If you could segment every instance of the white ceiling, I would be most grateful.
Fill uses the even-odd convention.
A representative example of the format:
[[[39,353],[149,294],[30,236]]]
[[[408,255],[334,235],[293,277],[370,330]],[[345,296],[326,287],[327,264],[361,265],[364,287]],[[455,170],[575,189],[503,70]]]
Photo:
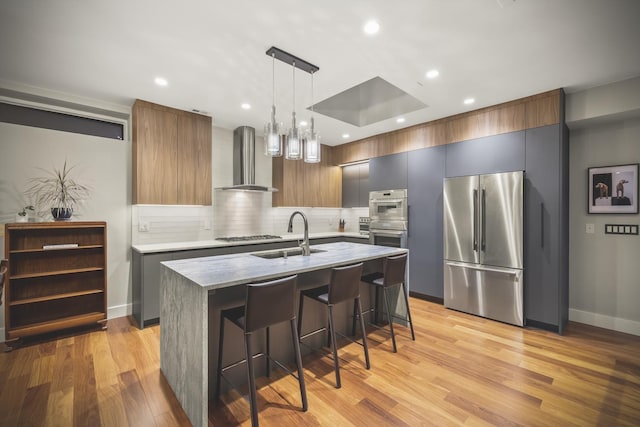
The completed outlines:
[[[316,127],[326,144],[333,145],[562,87],[569,93],[640,75],[640,0],[327,0],[313,1],[275,0],[251,1],[101,0],[2,0],[0,7],[0,85],[26,85],[128,106],[137,98],[183,109],[205,111],[213,116],[214,125],[231,129],[243,124],[255,127],[259,135],[270,115],[272,62],[264,52],[273,45],[320,67],[314,78],[315,103],[378,76],[422,101],[427,107],[406,115],[406,122],[400,125],[393,119],[359,127],[316,114]],[[292,66],[275,61],[277,119],[290,125],[292,104]],[[299,120],[310,116],[303,109],[311,104],[310,75],[299,70],[296,74],[296,109]],[[376,36],[367,36],[361,29],[368,19],[376,19],[382,28]],[[436,67],[441,75],[432,81],[425,78],[425,72]],[[163,88],[153,84],[156,76],[167,78],[169,85]],[[476,98],[476,103],[468,107],[461,102],[468,97]],[[251,103],[252,109],[247,111],[240,108],[241,102]]]

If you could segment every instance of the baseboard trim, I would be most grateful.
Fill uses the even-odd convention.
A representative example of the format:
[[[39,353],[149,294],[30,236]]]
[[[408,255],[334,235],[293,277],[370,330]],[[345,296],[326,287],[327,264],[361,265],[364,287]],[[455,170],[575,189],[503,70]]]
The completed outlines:
[[[575,309],[569,309],[569,320],[594,326],[640,336],[640,322],[636,321],[589,312]]]
[[[110,319],[128,316],[132,314],[132,304],[123,304],[123,305],[108,307],[107,312],[107,319]]]

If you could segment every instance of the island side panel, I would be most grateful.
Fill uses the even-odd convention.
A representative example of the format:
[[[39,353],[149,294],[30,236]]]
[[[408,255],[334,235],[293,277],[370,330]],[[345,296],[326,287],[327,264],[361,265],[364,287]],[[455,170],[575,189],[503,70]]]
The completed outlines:
[[[161,370],[190,420],[194,426],[206,426],[208,422],[208,316],[208,294],[206,290],[161,264],[160,299],[160,352]]]

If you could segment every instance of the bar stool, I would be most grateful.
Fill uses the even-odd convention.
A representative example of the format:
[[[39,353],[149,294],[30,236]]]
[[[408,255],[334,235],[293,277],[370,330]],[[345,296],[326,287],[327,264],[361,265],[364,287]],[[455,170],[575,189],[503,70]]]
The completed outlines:
[[[397,349],[393,324],[393,318],[398,318],[391,310],[387,293],[388,289],[395,286],[400,286],[400,291],[404,297],[412,339],[415,341],[415,335],[404,280],[408,255],[406,253],[401,255],[386,258],[384,262],[383,275],[379,273],[373,273],[362,277],[361,281],[377,287],[376,292],[381,288],[383,292],[383,298],[388,317],[390,330],[393,346],[393,353],[397,352]],[[354,304],[354,316],[352,332],[355,336],[355,324],[357,313],[356,308]],[[373,306],[362,313],[364,314],[376,311],[377,307]],[[376,306],[378,300],[376,297]]]
[[[220,396],[220,384],[226,370],[246,362],[249,386],[251,415],[252,426],[258,426],[258,412],[253,358],[266,356],[266,363],[267,377],[270,373],[270,362],[274,362],[298,380],[300,389],[303,411],[307,411],[308,405],[299,344],[295,311],[295,302],[297,275],[259,284],[247,284],[246,301],[245,305],[221,311],[218,361],[217,372],[217,381],[215,395],[216,401]],[[282,364],[270,357],[269,326],[286,321],[290,322],[291,331],[297,367],[297,376]],[[226,366],[222,367],[224,328],[225,318],[244,331],[245,359]],[[254,354],[252,350],[251,341],[252,334],[257,331],[266,328],[266,354]]]
[[[360,277],[362,273],[363,263],[332,269],[331,276],[329,284],[313,289],[302,291],[300,294],[298,320],[298,328],[300,335],[299,339],[301,340],[320,332],[327,330],[327,328],[321,328],[303,335],[301,334],[302,326],[302,314],[304,297],[310,298],[328,306],[329,333],[333,354],[336,382],[336,388],[341,388],[341,383],[337,350],[337,344],[336,335],[339,335],[363,346],[366,364],[366,369],[370,369],[370,363],[366,336],[365,332],[359,293]],[[360,314],[362,337],[362,343],[354,341],[350,338],[336,332],[333,314],[333,309],[336,304],[352,299],[354,300],[354,307]]]

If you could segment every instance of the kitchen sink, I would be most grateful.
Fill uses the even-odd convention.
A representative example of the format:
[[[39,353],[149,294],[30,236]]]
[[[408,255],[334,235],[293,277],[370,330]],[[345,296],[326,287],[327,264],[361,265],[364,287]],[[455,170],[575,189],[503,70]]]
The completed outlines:
[[[283,258],[294,256],[302,256],[302,248],[290,248],[288,249],[282,249],[265,252],[252,253],[251,255],[262,258],[266,259],[270,259]],[[311,248],[310,253],[326,252],[326,250],[315,249]]]

